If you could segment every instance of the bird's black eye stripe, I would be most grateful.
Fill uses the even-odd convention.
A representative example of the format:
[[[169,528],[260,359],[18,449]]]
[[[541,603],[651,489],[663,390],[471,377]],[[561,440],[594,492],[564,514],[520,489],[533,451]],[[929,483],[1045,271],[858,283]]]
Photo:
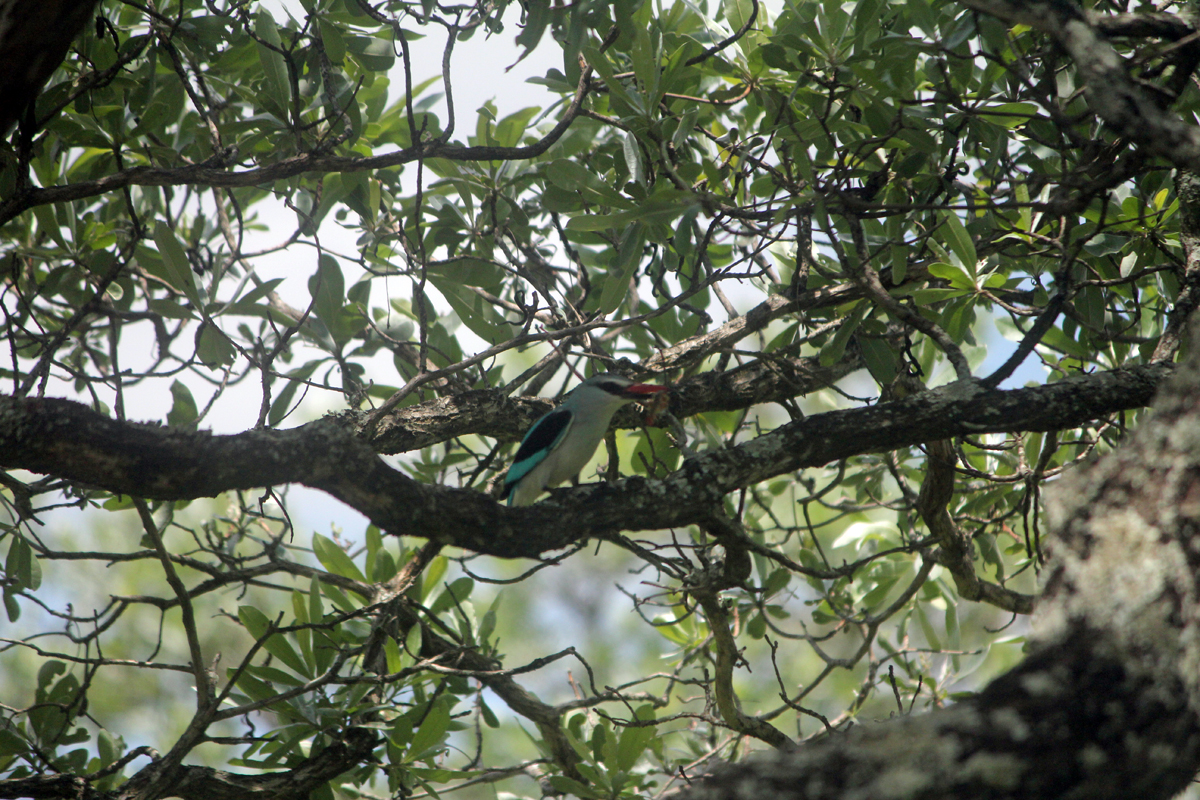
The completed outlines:
[[[614,381],[607,381],[598,384],[598,387],[604,391],[614,395],[622,395],[625,391],[626,386]]]

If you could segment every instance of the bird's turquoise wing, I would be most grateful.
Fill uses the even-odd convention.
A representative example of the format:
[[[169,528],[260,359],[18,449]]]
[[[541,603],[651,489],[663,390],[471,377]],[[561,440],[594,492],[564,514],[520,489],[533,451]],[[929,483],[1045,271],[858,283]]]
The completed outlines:
[[[557,409],[546,414],[533,425],[524,437],[505,478],[506,495],[510,495],[513,487],[526,475],[547,457],[562,440],[570,428],[574,415],[569,409]]]

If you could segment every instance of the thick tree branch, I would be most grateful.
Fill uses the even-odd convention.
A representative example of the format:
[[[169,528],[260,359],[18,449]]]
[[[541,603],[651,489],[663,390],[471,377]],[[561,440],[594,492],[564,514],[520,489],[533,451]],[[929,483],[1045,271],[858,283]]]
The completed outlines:
[[[39,775],[23,778],[0,781],[0,800],[15,800],[19,798],[32,798],[32,800],[56,800],[60,798],[75,800],[108,800],[111,795],[94,789],[85,778],[67,774],[55,774],[53,775]]]
[[[969,535],[956,524],[949,511],[949,504],[953,497],[956,456],[951,441],[939,440],[926,445],[926,474],[916,506],[931,534],[937,539],[939,546],[934,555],[935,560],[950,572],[960,596],[968,600],[985,602],[1003,609],[1023,614],[1032,613],[1037,597],[1008,589],[983,579],[976,572],[972,543]]]
[[[1105,36],[1115,37],[1144,38],[1164,38],[1174,41],[1182,38],[1194,32],[1194,28],[1180,16],[1163,12],[1146,12],[1115,14],[1110,15],[1087,11],[1087,19]]]
[[[191,800],[243,800],[248,797],[267,797],[273,800],[307,800],[316,789],[367,759],[378,742],[377,738],[369,729],[355,728],[347,731],[340,741],[336,741],[294,769],[262,775],[237,774],[205,767],[193,766],[182,766],[179,778],[170,791],[170,796]]]
[[[740,658],[740,651],[731,629],[731,614],[723,607],[716,591],[706,587],[693,589],[692,594],[704,609],[705,616],[715,641],[715,662],[714,699],[722,720],[739,734],[754,737],[782,749],[791,747],[792,742],[785,734],[765,720],[743,712],[733,686],[733,674]]]
[[[400,409],[382,418],[373,431],[367,434],[370,412],[348,414],[347,418],[377,452],[390,454],[411,451],[467,434],[483,435],[504,440],[518,440],[533,422],[554,406],[551,401],[539,398],[509,396],[498,390],[479,390],[448,396]],[[673,387],[671,410],[679,418],[709,411],[737,410],[760,404],[785,401],[828,386],[862,366],[861,357],[853,354],[832,367],[822,367],[817,358],[771,358],[756,360],[728,371],[703,373]],[[617,428],[633,428],[643,424],[633,409],[626,409],[614,419]]]
[[[354,416],[356,428],[370,432],[370,445],[379,452],[391,454],[417,449],[470,433],[517,440],[535,420],[552,407],[545,400],[523,397],[511,398],[499,391],[459,392],[428,402],[385,413],[386,407]],[[679,417],[707,411],[741,409],[758,404],[783,401],[823,388],[862,366],[861,358],[855,352],[832,367],[821,366],[818,358],[770,357],[768,361],[756,360],[729,371],[709,373],[678,386],[672,410]],[[792,300],[775,294],[744,314],[711,331],[688,338],[657,353],[639,366],[646,373],[668,373],[695,365],[716,352],[727,351],[738,342],[786,316],[824,308],[831,308],[864,296],[859,286],[848,283],[807,292]],[[923,265],[910,268],[907,283],[918,283],[929,278]],[[616,417],[616,427],[636,427],[636,415],[628,410]],[[886,287],[895,289],[890,268],[883,270],[880,277]],[[459,364],[481,360],[479,354]],[[406,395],[396,392],[396,400]]]
[[[169,796],[192,800],[243,800],[256,797],[274,800],[306,800],[316,789],[369,757],[378,741],[375,735],[367,729],[358,728],[349,730],[338,740],[293,769],[267,774],[237,774],[202,766],[183,766]],[[41,798],[47,800],[113,800],[120,796],[117,792],[98,792],[84,778],[67,775],[44,775],[20,779],[0,781],[0,800],[11,798]]]
[[[809,416],[735,447],[710,452],[685,462],[678,470],[661,479],[632,478],[619,482],[556,491],[550,501],[526,508],[504,508],[481,492],[421,484],[386,465],[369,447],[351,435],[347,423],[331,417],[289,431],[259,430],[227,436],[115,421],[70,400],[0,398],[0,465],[51,474],[123,494],[158,499],[180,499],[213,496],[225,491],[296,482],[323,490],[353,507],[393,535],[417,536],[503,557],[532,556],[590,536],[603,536],[630,529],[655,530],[702,522],[727,493],[777,475],[866,452],[897,448],[957,435],[1070,428],[1107,415],[1144,406],[1173,366],[1160,364],[1075,377],[1045,386],[1008,391],[988,390],[977,382],[960,382],[896,402]]]
[[[89,21],[96,0],[40,0],[36,3],[19,0],[0,0],[0,136],[6,134],[64,58],[73,39]]]

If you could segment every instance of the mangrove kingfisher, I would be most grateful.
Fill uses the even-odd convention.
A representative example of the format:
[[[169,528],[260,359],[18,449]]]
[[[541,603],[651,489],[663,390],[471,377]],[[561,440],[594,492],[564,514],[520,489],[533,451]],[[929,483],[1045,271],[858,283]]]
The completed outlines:
[[[505,492],[510,506],[530,505],[547,488],[555,486],[579,473],[591,458],[607,431],[613,414],[624,405],[670,390],[666,387],[636,383],[622,376],[610,373],[602,373],[589,378],[574,389],[560,405],[540,418],[524,436],[514,460],[505,477]]]

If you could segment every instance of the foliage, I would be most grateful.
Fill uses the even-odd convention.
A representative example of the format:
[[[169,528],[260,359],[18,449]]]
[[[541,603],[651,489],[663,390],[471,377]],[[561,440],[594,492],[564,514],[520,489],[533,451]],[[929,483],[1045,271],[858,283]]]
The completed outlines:
[[[75,395],[118,420],[153,418],[174,428],[290,428],[323,409],[350,409],[366,440],[389,413],[479,389],[552,395],[593,371],[622,370],[687,387],[714,375],[754,369],[756,398],[666,416],[610,443],[608,469],[655,477],[813,413],[905,397],[973,374],[991,388],[1102,372],[1175,358],[1190,201],[1165,163],[1107,130],[1091,113],[1076,71],[1042,32],[944,2],[607,2],[457,4],[310,0],[284,14],[260,3],[184,0],[165,8],[109,0],[0,153],[0,249],[8,354],[0,374],[14,396]],[[1109,448],[1138,417],[1084,410],[1064,429],[1011,428],[858,453],[821,468],[768,474],[704,511],[706,524],[605,539],[514,566],[368,528],[331,539],[293,524],[285,493],[230,491],[210,506],[127,497],[56,476],[6,473],[3,592],[11,632],[3,639],[0,776],[13,779],[54,771],[87,776],[101,792],[122,786],[154,747],[173,765],[200,760],[239,772],[292,770],[345,743],[351,728],[375,733],[367,752],[322,776],[316,797],[534,789],[526,777],[584,798],[651,796],[713,760],[951,701],[1012,664],[1036,593],[1042,487],[1075,462]],[[486,105],[472,121],[453,105],[456,59],[480,37],[514,32],[520,49],[560,48],[563,61],[538,81],[555,99],[502,116]],[[423,483],[488,490],[515,448],[476,429],[402,455],[399,469]],[[1194,45],[1161,49],[1131,32],[1117,47],[1178,110],[1195,111]],[[124,533],[67,536],[64,508],[111,512]],[[408,49],[419,36],[447,36],[445,73],[429,78]]]

